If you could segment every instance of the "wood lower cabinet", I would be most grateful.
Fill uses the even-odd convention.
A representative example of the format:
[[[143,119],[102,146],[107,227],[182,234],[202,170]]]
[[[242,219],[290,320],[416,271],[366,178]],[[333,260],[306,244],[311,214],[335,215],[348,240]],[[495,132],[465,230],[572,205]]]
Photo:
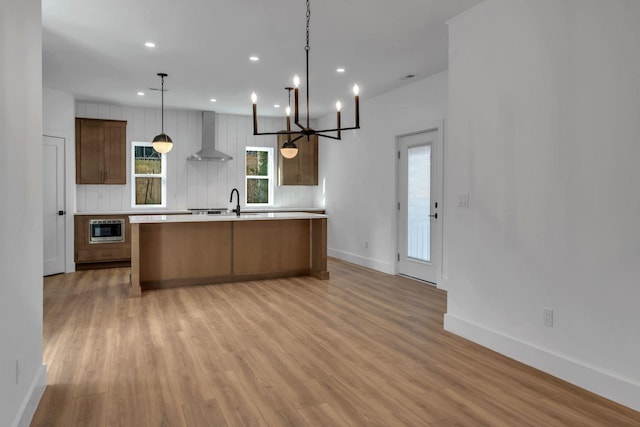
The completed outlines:
[[[126,121],[76,118],[76,184],[126,184]]]
[[[74,241],[75,245],[74,254],[74,259],[77,269],[111,267],[121,265],[129,265],[131,256],[130,231],[130,226],[128,215],[76,215],[74,227]],[[124,219],[125,223],[124,242],[110,243],[90,243],[90,227],[89,222],[93,219]]]
[[[298,147],[298,155],[292,159],[286,159],[279,153],[278,172],[278,185],[318,185],[318,142],[317,135],[312,135],[308,141],[306,136],[295,142]],[[286,140],[287,135],[278,135],[278,154],[279,149]]]
[[[327,267],[327,218],[309,214],[308,218],[292,219],[288,218],[278,219],[236,220],[232,217],[218,221],[192,221],[188,219],[155,223],[135,222],[131,225],[131,246],[132,250],[130,296],[140,296],[143,289],[156,289],[246,281],[310,275],[322,280],[330,279]]]

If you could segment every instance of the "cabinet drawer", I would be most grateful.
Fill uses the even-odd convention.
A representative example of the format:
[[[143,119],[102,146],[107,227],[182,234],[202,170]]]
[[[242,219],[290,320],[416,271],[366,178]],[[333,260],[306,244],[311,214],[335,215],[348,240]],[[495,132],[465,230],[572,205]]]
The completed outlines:
[[[119,245],[110,247],[111,244],[100,244],[100,246],[92,247],[88,249],[78,249],[76,262],[99,262],[103,261],[126,260],[130,260],[130,248]]]

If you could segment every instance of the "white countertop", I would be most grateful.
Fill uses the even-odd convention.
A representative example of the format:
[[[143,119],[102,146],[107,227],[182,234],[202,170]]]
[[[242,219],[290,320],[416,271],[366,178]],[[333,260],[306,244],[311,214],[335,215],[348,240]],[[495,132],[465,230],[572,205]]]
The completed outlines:
[[[134,215],[143,216],[160,215],[183,214],[187,215],[192,213],[188,210],[174,210],[158,209],[142,208],[138,210],[126,210],[109,212],[105,211],[97,212],[99,211],[76,212],[75,215],[89,215],[93,216],[98,215],[127,215],[129,216]],[[321,212],[325,210],[325,208],[305,208],[301,207],[297,208],[291,207],[273,207],[251,208],[241,208],[241,212],[245,212],[249,213],[254,212],[263,212],[267,211],[272,212]]]
[[[159,223],[184,223],[188,222],[241,221],[272,220],[310,219],[329,218],[324,214],[319,214],[303,212],[284,212],[254,213],[249,212],[241,214],[240,218],[234,214],[206,215],[194,215],[190,214],[180,215],[135,215],[129,216],[130,224]]]

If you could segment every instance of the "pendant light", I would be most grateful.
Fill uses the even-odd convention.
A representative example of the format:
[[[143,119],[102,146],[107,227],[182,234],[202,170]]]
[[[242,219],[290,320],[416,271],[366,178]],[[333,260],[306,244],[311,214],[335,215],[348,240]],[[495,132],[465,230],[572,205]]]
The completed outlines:
[[[168,135],[164,133],[164,77],[168,77],[166,73],[158,73],[157,75],[161,77],[161,98],[162,102],[161,111],[161,121],[162,125],[161,130],[162,130],[161,134],[155,136],[152,142],[152,145],[155,151],[162,154],[167,153],[173,148],[173,141]]]
[[[268,135],[285,134],[293,137],[293,141],[289,138],[286,144],[291,143],[295,145],[295,142],[306,136],[308,142],[311,135],[315,135],[336,140],[341,140],[341,132],[343,131],[360,129],[359,106],[359,88],[357,84],[353,86],[353,90],[355,107],[355,126],[342,127],[341,122],[341,104],[337,102],[337,125],[335,128],[316,130],[310,127],[310,114],[309,107],[310,103],[309,94],[309,58],[310,46],[309,42],[310,28],[310,0],[306,0],[306,43],[305,47],[306,65],[306,124],[300,123],[299,98],[299,91],[300,79],[298,75],[295,75],[293,80],[294,86],[294,122],[298,129],[292,131],[289,125],[287,131],[273,132],[259,132],[258,128],[257,109],[257,97],[256,92],[252,93],[251,98],[253,105],[253,135]],[[286,118],[288,125],[290,120],[289,113]],[[327,134],[336,132],[334,135]]]
[[[288,159],[292,159],[296,157],[298,153],[298,148],[295,143],[296,142],[291,141],[291,134],[287,133],[287,140],[280,149],[280,152],[284,158]],[[288,104],[289,104],[286,108],[286,118],[287,132],[291,131],[290,122],[290,113],[291,115],[290,100],[292,87],[287,87],[285,88],[288,92]]]

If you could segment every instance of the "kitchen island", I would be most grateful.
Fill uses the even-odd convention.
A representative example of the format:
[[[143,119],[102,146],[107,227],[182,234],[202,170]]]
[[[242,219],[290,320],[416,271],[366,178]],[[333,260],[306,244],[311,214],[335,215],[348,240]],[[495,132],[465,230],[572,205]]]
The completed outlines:
[[[329,278],[327,267],[327,215],[298,212],[276,212],[272,213],[246,213],[239,216],[234,215],[137,215],[129,217],[131,228],[131,281],[129,291],[129,296],[140,296],[142,290],[167,288],[309,275],[324,280]]]

